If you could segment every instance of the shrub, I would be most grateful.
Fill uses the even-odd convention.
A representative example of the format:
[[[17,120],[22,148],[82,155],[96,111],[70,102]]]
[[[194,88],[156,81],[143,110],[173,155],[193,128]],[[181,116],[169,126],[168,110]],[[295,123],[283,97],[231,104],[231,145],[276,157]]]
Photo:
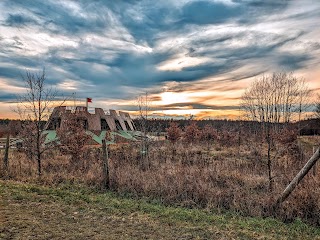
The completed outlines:
[[[178,127],[177,123],[173,122],[171,122],[169,128],[166,129],[167,133],[167,137],[170,142],[174,143],[178,141],[180,139],[181,135],[181,129]]]

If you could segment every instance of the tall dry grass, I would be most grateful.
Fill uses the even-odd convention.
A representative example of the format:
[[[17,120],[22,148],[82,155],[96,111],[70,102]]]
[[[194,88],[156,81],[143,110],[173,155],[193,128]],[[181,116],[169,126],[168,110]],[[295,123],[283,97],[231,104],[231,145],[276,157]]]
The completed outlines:
[[[212,143],[185,143],[181,141],[174,144],[166,141],[153,142],[150,146],[148,156],[150,164],[148,168],[142,167],[142,158],[139,143],[135,143],[114,145],[109,148],[110,153],[109,166],[111,187],[114,191],[157,199],[165,204],[176,205],[188,207],[198,207],[216,211],[236,211],[242,214],[252,216],[275,216],[285,221],[291,221],[298,217],[312,224],[320,225],[320,179],[318,170],[315,175],[311,171],[277,212],[271,211],[270,206],[285,187],[300,169],[312,154],[312,149],[300,144],[297,140],[289,144],[278,144],[273,150],[273,174],[274,188],[271,193],[268,189],[268,181],[266,151],[265,143],[257,141],[257,139],[247,139],[240,146],[237,141],[229,141],[230,145],[216,141]],[[99,188],[103,183],[102,162],[102,149],[87,147],[77,165],[71,164],[70,157],[62,154],[57,150],[52,150],[46,153],[43,162],[43,174],[40,180],[37,176],[36,162],[25,157],[24,153],[15,150],[10,152],[9,178],[21,181],[37,181],[45,184],[76,183],[85,184]]]

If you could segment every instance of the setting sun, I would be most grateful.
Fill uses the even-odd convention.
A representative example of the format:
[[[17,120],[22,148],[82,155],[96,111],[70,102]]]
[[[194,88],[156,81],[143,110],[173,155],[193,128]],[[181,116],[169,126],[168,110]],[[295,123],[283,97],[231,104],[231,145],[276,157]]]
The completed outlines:
[[[190,100],[187,95],[186,93],[172,92],[164,92],[160,94],[161,98],[161,102],[160,104],[164,105],[168,105],[177,103],[181,103],[190,102]]]

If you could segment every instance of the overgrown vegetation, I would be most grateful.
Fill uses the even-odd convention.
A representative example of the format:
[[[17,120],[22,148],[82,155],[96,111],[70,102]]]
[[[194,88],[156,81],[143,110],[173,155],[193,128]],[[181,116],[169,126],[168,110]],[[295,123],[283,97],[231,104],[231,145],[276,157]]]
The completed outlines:
[[[46,145],[44,145],[44,136],[42,133],[44,130],[43,122],[47,120],[50,114],[54,101],[57,97],[57,92],[51,87],[46,84],[46,73],[44,67],[41,72],[37,73],[27,71],[22,77],[25,87],[26,92],[18,97],[18,104],[16,110],[22,120],[24,120],[19,136],[24,140],[25,150],[30,160],[34,159],[37,163],[38,175],[42,175],[42,156],[46,150]]]
[[[96,190],[77,185],[68,185],[64,184],[54,188],[42,187],[38,185],[15,183],[11,181],[0,181],[0,239],[7,239],[127,239],[307,239],[320,239],[320,229],[305,224],[298,219],[290,224],[285,224],[279,221],[268,218],[264,219],[260,218],[243,217],[234,213],[217,214],[205,210],[167,207],[157,202],[144,199],[137,200],[109,192],[100,193]]]
[[[310,91],[304,80],[296,77],[291,73],[275,73],[269,76],[264,75],[252,82],[249,88],[245,92],[242,97],[241,106],[248,118],[251,120],[260,122],[262,127],[261,132],[267,144],[267,159],[269,186],[269,191],[272,191],[273,187],[273,160],[271,154],[272,148],[276,145],[275,136],[285,136],[281,131],[285,127],[286,130],[289,126],[283,126],[283,124],[288,124],[294,119],[295,115],[300,123],[301,117],[303,112],[307,111],[309,101]]]
[[[320,182],[318,173],[308,175],[278,211],[273,211],[270,207],[280,193],[313,153],[313,144],[318,143],[320,139],[315,136],[311,138],[303,137],[297,138],[294,131],[285,130],[281,134],[274,137],[276,143],[270,153],[273,160],[274,186],[271,192],[268,188],[269,182],[267,171],[267,143],[258,130],[256,134],[237,129],[215,129],[208,126],[202,129],[193,124],[188,129],[183,130],[173,124],[174,129],[179,131],[179,138],[175,140],[174,144],[169,140],[157,141],[150,143],[148,157],[150,165],[146,168],[141,163],[143,154],[139,143],[127,143],[110,146],[109,151],[109,174],[110,186],[112,190],[121,193],[128,193],[132,196],[145,197],[159,201],[164,204],[187,207],[196,207],[220,212],[231,211],[247,216],[258,216],[262,217],[273,216],[287,222],[291,222],[298,218],[315,225],[320,225],[320,193],[316,187]],[[81,183],[99,188],[103,186],[103,166],[102,151],[100,147],[86,146],[75,165],[71,155],[66,155],[57,150],[53,149],[45,153],[43,163],[43,175],[38,179],[36,163],[26,157],[23,152],[12,150],[9,156],[10,160],[9,173],[10,178],[15,180],[41,183],[49,185],[58,185],[62,183]]]

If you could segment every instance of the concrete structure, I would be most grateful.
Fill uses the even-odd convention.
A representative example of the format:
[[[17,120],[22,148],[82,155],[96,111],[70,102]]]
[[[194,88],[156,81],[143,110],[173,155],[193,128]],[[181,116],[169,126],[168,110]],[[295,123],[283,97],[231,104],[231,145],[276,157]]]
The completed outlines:
[[[59,107],[55,107],[46,125],[45,130],[55,130],[58,128],[64,128],[65,121],[71,114],[76,117],[78,122],[87,130],[92,131],[117,131],[121,130],[128,131],[136,131],[133,121],[128,113],[119,111],[119,116],[115,110],[109,110],[109,113],[107,114],[100,108],[95,108],[95,112],[93,114],[89,113],[86,107],[78,106],[74,109],[69,109],[65,106],[61,106]]]

